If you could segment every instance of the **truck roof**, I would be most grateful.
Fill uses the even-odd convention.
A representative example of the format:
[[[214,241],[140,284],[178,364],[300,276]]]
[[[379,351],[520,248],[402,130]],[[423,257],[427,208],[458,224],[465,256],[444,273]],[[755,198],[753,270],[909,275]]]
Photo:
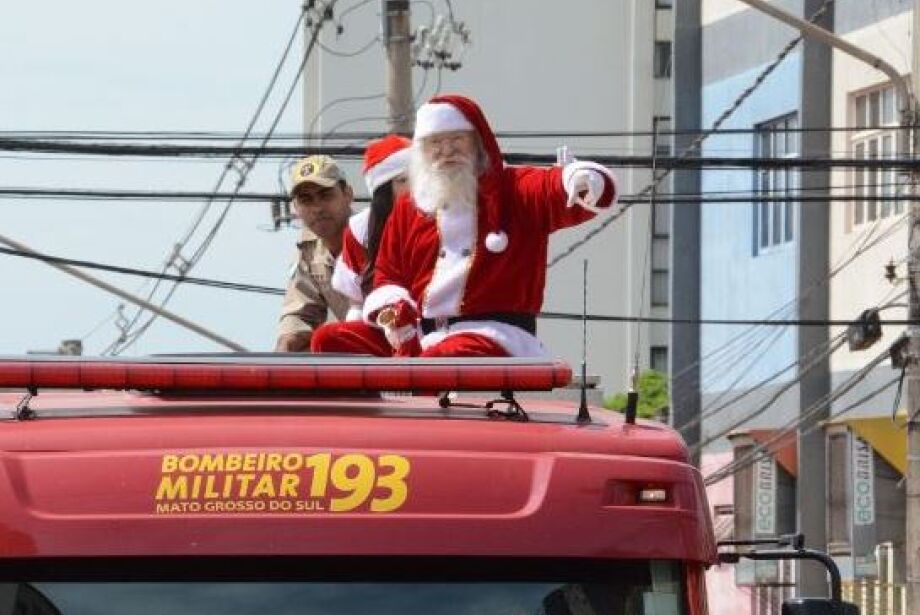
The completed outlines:
[[[230,392],[48,391],[29,400],[33,418],[0,420],[0,558],[119,556],[294,556],[467,556],[690,560],[710,563],[715,560],[715,548],[700,474],[688,461],[686,448],[674,431],[658,423],[626,424],[619,414],[593,407],[590,424],[577,422],[575,402],[521,398],[530,421],[513,421],[479,407],[440,407],[437,396],[312,396]],[[0,392],[0,411],[13,409],[22,399],[22,392]],[[458,402],[475,406],[491,397],[464,394]]]

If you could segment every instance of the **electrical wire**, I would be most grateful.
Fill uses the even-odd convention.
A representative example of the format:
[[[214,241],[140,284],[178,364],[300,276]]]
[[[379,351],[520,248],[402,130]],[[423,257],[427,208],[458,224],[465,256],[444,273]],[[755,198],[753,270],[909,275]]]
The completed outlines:
[[[106,264],[93,261],[64,258],[45,254],[0,247],[0,253],[19,257],[48,262],[66,264],[118,273],[176,282],[178,284],[186,283],[204,286],[250,292],[276,295],[283,294],[284,289],[219,280],[161,273],[151,271]],[[853,322],[848,320],[797,320],[775,321],[739,320],[710,320],[706,324],[734,325],[751,323],[780,326],[847,326]],[[693,322],[688,319],[653,319],[629,316],[599,315],[587,314],[586,319],[593,322],[633,322],[638,319],[642,321],[667,322],[674,324]],[[585,317],[581,314],[557,312],[541,312],[537,315],[544,319],[577,321]],[[909,320],[885,320],[880,323],[886,325],[899,325],[920,324]]]
[[[829,348],[820,352],[816,350],[803,357],[796,362],[809,361],[802,368],[797,377],[784,385],[764,403],[751,412],[724,428],[711,435],[693,447],[694,451],[698,452],[710,444],[720,439],[760,415],[768,409],[785,393],[800,382],[803,376],[840,348],[846,341],[846,333],[841,333],[830,340]],[[800,415],[800,420],[804,421],[809,416],[820,409],[825,399],[832,401],[855,386],[862,378],[849,380],[832,392],[813,403],[811,407]],[[871,370],[876,365],[889,356],[888,349],[867,364],[863,369]],[[879,310],[891,307],[890,303],[879,306]],[[700,415],[699,420],[706,418]],[[724,407],[717,410],[721,411]]]
[[[680,431],[684,431],[717,413],[732,406],[748,395],[757,391],[785,373],[785,372],[799,364],[799,358],[756,384],[749,389],[738,394],[730,401],[712,410],[703,409],[702,413],[686,424],[677,427]],[[845,268],[876,245],[884,240],[895,230],[899,228],[901,224],[893,224],[870,244],[864,240],[853,256],[839,264],[831,273],[826,281],[828,281]],[[903,291],[894,298],[883,300],[883,309],[896,306],[893,302],[905,296],[907,291]],[[818,287],[815,283],[806,288],[801,300],[805,300],[812,291]],[[713,371],[726,372],[736,363],[732,362],[727,364],[723,370],[713,366],[709,368]],[[714,405],[718,402],[714,401],[709,403],[707,407]],[[868,232],[865,237],[870,237],[872,233]],[[745,344],[738,347],[743,351]],[[688,373],[689,366],[683,372]],[[731,387],[722,393],[730,391]],[[786,307],[791,306],[791,301]],[[827,347],[827,343],[821,347]]]
[[[338,0],[330,0],[324,7],[319,18],[312,28],[311,36],[291,84],[264,137],[258,148],[263,149],[278,125],[302,76],[307,62],[318,40],[319,34],[323,26],[333,13],[334,7]],[[117,354],[126,350],[140,338],[158,318],[158,314],[154,313],[133,333],[127,332],[134,327],[145,310],[139,309],[134,318],[120,335],[114,346],[107,350],[113,354]],[[181,273],[186,274],[202,257],[212,243],[214,238],[226,219],[233,204],[231,199],[226,204],[206,235],[190,258],[185,261]],[[234,188],[235,193],[240,191],[255,161],[259,157],[256,153],[251,161],[247,161]],[[160,307],[164,307],[181,285],[174,283],[160,303]],[[235,161],[242,158],[236,152],[228,163],[224,173],[221,177],[220,184]],[[261,104],[249,125],[248,129],[254,126],[262,110]],[[300,12],[299,20],[303,20],[306,12],[305,8]],[[179,256],[181,250],[175,250],[172,255]],[[280,61],[276,74],[280,71]],[[276,79],[272,79],[272,89]],[[268,91],[264,98],[268,98]]]
[[[281,56],[275,67],[254,113],[247,125],[241,138],[236,145],[241,148],[249,137],[264,109],[286,62],[306,15],[307,10],[306,6],[302,6]],[[213,200],[206,200],[182,238],[174,245],[170,256],[161,270],[165,274],[171,266],[175,265],[176,258],[181,258],[181,254],[203,221],[213,204]],[[131,319],[127,321],[124,328],[120,327],[120,335],[106,347],[102,354],[116,353],[126,348],[129,342],[130,332],[146,310],[138,308]],[[238,154],[234,152],[231,158],[226,164],[215,185],[213,192],[219,191],[231,169]],[[151,303],[159,288],[161,280],[157,280],[146,296],[146,301]],[[179,270],[183,275],[194,266],[194,262],[186,261]],[[177,286],[173,286],[159,306],[163,307],[168,302]],[[155,314],[141,330],[145,331],[155,319]],[[138,339],[139,334],[132,339]],[[121,314],[121,308],[117,313]]]
[[[325,52],[336,57],[351,58],[362,54],[369,50],[374,44],[380,40],[380,36],[376,36],[355,51],[346,52],[335,50],[319,42],[318,46]]]
[[[227,131],[115,131],[93,130],[80,131],[0,130],[0,138],[20,141],[35,140],[59,140],[76,141],[89,140],[104,141],[109,140],[124,141],[156,139],[166,141],[240,141],[242,133]],[[561,129],[557,130],[495,130],[496,139],[575,139],[602,138],[606,139],[652,137],[652,130],[598,131]],[[899,130],[897,124],[869,128],[857,126],[799,127],[783,127],[770,131],[777,133],[843,133],[864,132],[876,130],[888,131]],[[708,133],[712,137],[736,135],[754,135],[764,132],[759,128],[722,128],[715,130],[700,129],[687,129],[659,130],[659,136],[697,136]],[[305,139],[318,139],[322,135],[299,132],[291,133],[273,133],[269,141],[301,141]],[[370,132],[343,132],[337,137],[342,140],[367,140],[382,137],[382,133]],[[267,134],[254,131],[248,135],[247,139],[263,139]]]
[[[383,98],[386,96],[385,91],[377,94],[340,97],[329,102],[319,109],[312,119],[308,126],[307,133],[312,134],[313,128],[324,112],[337,105],[346,102],[372,100]],[[317,139],[320,141],[324,141],[333,137],[335,133],[329,132],[324,133],[320,133]]]
[[[770,447],[790,435],[830,404],[844,395],[865,379],[870,373],[888,357],[887,349],[875,357],[833,391],[818,400],[797,417],[776,431],[772,436],[756,446],[742,457],[731,462],[704,477],[704,485],[710,486],[736,473],[761,459]],[[822,427],[824,422],[836,419],[880,394],[898,382],[897,376],[839,411],[833,413],[824,421],[813,423],[800,433],[802,437]]]
[[[890,224],[875,240],[869,241],[884,221],[880,219],[865,229],[846,248],[838,261],[827,275],[811,281],[797,298],[790,299],[786,303],[767,315],[764,319],[769,320],[784,318],[793,313],[796,303],[805,300],[820,287],[830,281],[863,255],[899,230],[907,221],[908,217],[904,216]],[[733,337],[720,346],[710,351],[672,376],[672,383],[690,374],[694,374],[699,379],[699,372],[694,369],[721,355],[723,359],[728,356],[726,352],[736,345],[741,353],[750,342],[746,339],[761,328],[753,325],[751,328]],[[720,368],[717,364],[707,365],[707,371],[713,371],[720,374],[727,370]],[[706,389],[710,386],[696,379],[684,386],[695,386],[700,383],[700,389]],[[726,367],[734,365],[734,359],[729,357],[730,362],[724,361]]]
[[[679,159],[684,159],[694,155],[703,141],[713,134],[712,130],[719,129],[724,122],[742,105],[803,39],[803,35],[798,35],[787,44],[774,61],[762,70],[747,89],[742,92],[733,102],[713,123],[710,130],[699,135],[680,154]],[[572,254],[595,237],[629,210],[631,204],[622,205],[619,211],[609,217],[579,240],[573,243],[551,259],[546,268],[551,268]],[[826,12],[833,0],[825,0],[821,6],[808,20],[813,23]],[[667,172],[658,178],[653,178],[654,184],[645,187],[639,194],[649,191],[670,174]]]
[[[31,252],[27,252],[9,248],[0,247],[0,253],[50,263],[61,264],[115,273],[186,284],[263,294],[276,295],[281,295],[285,294],[285,289],[203,278],[170,274],[102,263],[91,261],[66,258]]]

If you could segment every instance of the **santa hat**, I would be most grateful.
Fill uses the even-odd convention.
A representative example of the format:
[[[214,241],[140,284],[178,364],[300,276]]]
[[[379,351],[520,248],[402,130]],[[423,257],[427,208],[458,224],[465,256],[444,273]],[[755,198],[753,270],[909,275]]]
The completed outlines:
[[[367,145],[364,156],[364,164],[362,170],[369,192],[371,196],[379,186],[406,172],[409,165],[411,140],[393,133],[378,140],[372,141]]]
[[[471,131],[475,130],[474,125],[454,106],[448,103],[429,102],[420,106],[417,112],[414,136],[415,141],[438,133],[465,130]]]
[[[479,197],[486,216],[488,232],[484,240],[486,249],[494,253],[502,253],[508,246],[508,237],[503,228],[506,215],[502,210],[502,200],[498,195],[502,183],[500,179],[503,162],[494,134],[480,108],[471,99],[456,95],[442,95],[434,98],[419,107],[416,116],[414,137],[416,141],[441,132],[467,130],[476,131],[488,158],[489,167],[479,181],[480,185]]]

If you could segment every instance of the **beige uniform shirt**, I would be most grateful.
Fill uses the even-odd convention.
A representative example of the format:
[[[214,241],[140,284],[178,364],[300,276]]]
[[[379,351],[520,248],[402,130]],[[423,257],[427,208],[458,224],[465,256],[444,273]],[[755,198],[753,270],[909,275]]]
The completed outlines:
[[[279,336],[299,332],[311,332],[327,320],[327,312],[331,311],[337,320],[344,320],[349,307],[349,300],[332,288],[331,281],[335,263],[335,258],[319,238],[308,229],[304,229],[301,240],[297,245],[298,249],[283,303],[279,326]]]

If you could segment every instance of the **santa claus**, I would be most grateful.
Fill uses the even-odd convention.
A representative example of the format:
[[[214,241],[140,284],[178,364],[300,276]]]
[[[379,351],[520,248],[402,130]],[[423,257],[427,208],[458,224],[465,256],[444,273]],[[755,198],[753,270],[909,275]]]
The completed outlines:
[[[505,166],[496,139],[479,107],[470,99],[455,95],[437,96],[418,109],[409,168],[410,194],[398,199],[384,231],[377,255],[373,289],[363,301],[363,324],[355,322],[345,335],[314,337],[314,350],[365,353],[381,356],[403,354],[431,357],[458,356],[498,356],[541,357],[547,353],[535,334],[535,321],[543,302],[548,238],[553,231],[585,222],[614,204],[617,194],[616,181],[611,171],[593,162],[575,161],[561,167]]]

